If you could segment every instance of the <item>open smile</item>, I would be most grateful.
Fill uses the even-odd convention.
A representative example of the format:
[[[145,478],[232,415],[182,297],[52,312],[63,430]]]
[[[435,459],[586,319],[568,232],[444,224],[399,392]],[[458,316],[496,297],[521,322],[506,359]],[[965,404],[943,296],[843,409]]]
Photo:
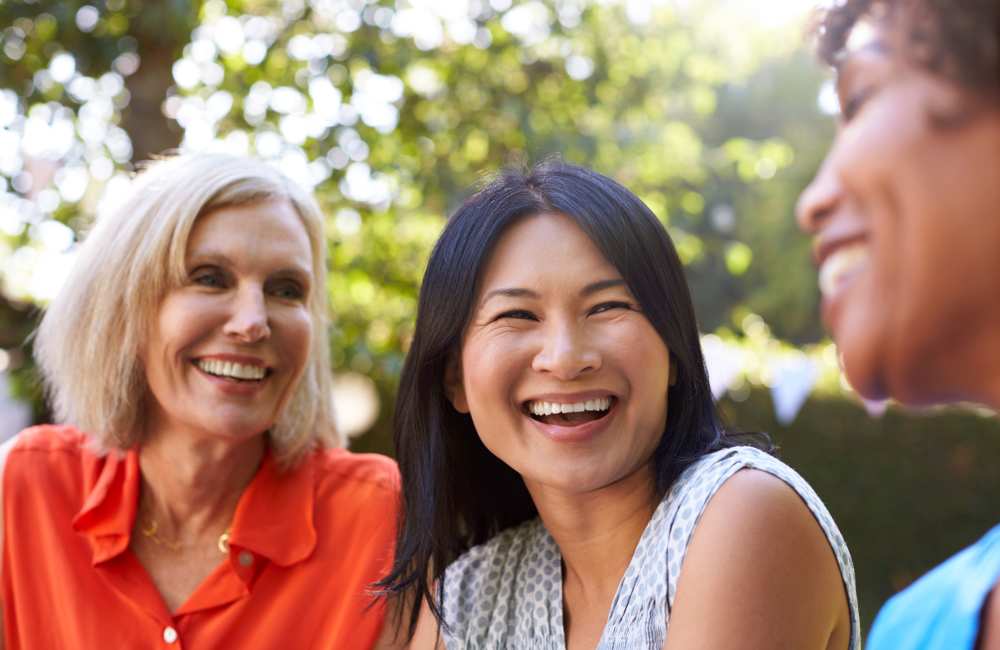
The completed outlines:
[[[824,259],[819,268],[818,278],[820,290],[824,297],[829,298],[835,295],[861,273],[868,268],[870,261],[870,247],[864,241],[856,242],[833,249]]]
[[[601,396],[574,399],[570,401],[553,401],[544,399],[528,400],[522,404],[522,413],[531,420],[549,437],[558,441],[580,441],[591,437],[604,428],[615,412],[619,401],[617,397],[606,394]]]
[[[260,382],[272,373],[273,369],[263,366],[211,359],[196,359],[192,363],[205,374],[215,377],[240,382]]]
[[[275,370],[256,361],[213,358],[198,358],[191,361],[192,366],[197,370],[198,374],[213,384],[224,393],[235,396],[251,397],[258,394]]]

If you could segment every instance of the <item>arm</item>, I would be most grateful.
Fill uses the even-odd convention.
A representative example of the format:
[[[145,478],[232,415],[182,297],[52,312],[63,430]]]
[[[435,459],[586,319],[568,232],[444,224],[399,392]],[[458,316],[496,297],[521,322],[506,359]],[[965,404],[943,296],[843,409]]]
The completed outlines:
[[[842,650],[848,646],[850,634],[849,608],[837,561],[819,524],[796,493],[780,479],[759,470],[742,470],[726,481],[711,500],[696,527],[683,563],[674,608],[671,613],[665,650]]]
[[[15,446],[17,439],[17,435],[4,442],[0,447],[0,570],[2,570],[2,558],[4,535],[4,515],[2,506],[3,502],[3,478],[8,456],[11,449]],[[5,647],[5,634],[3,622],[3,602],[0,598],[0,650]]]

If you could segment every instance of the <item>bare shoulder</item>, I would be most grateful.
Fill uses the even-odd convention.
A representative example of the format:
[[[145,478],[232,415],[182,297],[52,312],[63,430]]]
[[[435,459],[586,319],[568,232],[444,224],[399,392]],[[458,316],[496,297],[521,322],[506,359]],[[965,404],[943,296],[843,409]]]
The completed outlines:
[[[437,620],[432,613],[426,601],[422,601],[420,613],[414,635],[406,649],[409,650],[446,650],[445,642],[440,633],[440,628]]]
[[[780,478],[761,470],[743,469],[731,476],[711,498],[691,538],[682,567],[668,634],[667,648],[744,648],[805,649],[848,648],[850,636],[849,607],[838,563],[826,535],[798,493]]]
[[[822,536],[822,532],[803,500],[785,481],[770,473],[762,470],[745,468],[738,471],[725,481],[710,501],[704,515],[716,518],[721,516],[745,526],[767,528],[774,523],[789,524],[790,520],[807,525]],[[770,532],[769,539],[775,533],[781,534],[783,526]]]

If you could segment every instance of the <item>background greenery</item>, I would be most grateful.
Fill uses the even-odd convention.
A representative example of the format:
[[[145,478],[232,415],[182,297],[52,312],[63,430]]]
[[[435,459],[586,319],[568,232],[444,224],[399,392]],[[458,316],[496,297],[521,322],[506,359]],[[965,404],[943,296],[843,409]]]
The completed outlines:
[[[702,328],[736,344],[773,350],[805,345],[835,367],[816,317],[815,273],[810,266],[807,240],[794,229],[793,206],[829,144],[833,123],[820,109],[826,73],[813,62],[799,21],[760,16],[791,2],[580,0],[308,0],[94,0],[0,2],[0,343],[18,395],[32,402],[37,420],[47,419],[25,337],[72,258],[73,246],[97,213],[112,203],[133,164],[172,147],[242,151],[269,158],[314,190],[329,215],[330,293],[335,321],[331,336],[335,366],[371,377],[382,405],[371,432],[353,442],[356,449],[391,452],[388,418],[409,336],[423,263],[447,213],[487,174],[504,164],[536,161],[554,153],[615,177],[639,194],[667,225],[686,264]],[[764,373],[752,369],[724,405],[735,424],[772,432],[787,459],[809,479],[831,507],[855,555],[866,624],[880,601],[999,520],[997,473],[988,471],[988,459],[1000,457],[996,421],[965,411],[914,418],[895,411],[872,421],[833,377],[787,429],[774,421]]]

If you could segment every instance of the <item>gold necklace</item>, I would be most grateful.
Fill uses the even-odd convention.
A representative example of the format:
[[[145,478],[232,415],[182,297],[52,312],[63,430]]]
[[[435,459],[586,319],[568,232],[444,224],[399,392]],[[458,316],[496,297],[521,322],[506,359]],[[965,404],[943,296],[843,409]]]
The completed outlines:
[[[156,544],[165,547],[171,551],[176,552],[182,549],[183,545],[178,542],[165,539],[158,535],[158,525],[155,519],[150,518],[146,523],[140,525],[140,530],[144,536]],[[227,528],[219,537],[217,541],[217,548],[223,554],[229,554],[229,549],[230,529]]]

